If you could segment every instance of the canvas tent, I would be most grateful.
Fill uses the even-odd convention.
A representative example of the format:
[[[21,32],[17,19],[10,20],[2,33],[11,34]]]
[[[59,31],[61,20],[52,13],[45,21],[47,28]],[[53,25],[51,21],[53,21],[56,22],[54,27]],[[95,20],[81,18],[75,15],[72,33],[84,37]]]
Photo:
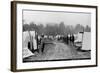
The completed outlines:
[[[37,43],[36,36],[36,32],[34,31],[30,31],[30,34],[32,39],[34,50],[38,49],[37,48]]]
[[[82,50],[91,50],[91,33],[89,32],[84,32],[82,45]]]
[[[31,52],[28,48],[28,42],[31,40],[33,42],[32,46],[33,44],[33,48],[30,50],[34,49],[32,50],[36,50],[37,48],[37,41],[35,37],[36,36],[35,31],[26,31],[24,32],[23,33],[22,39],[23,38],[22,44],[23,42],[22,46],[23,44],[22,52],[23,58],[33,55],[35,54]]]
[[[28,43],[30,40],[29,32],[28,31],[24,31],[26,32],[23,32],[23,37],[22,35],[23,40],[22,43],[23,41],[22,45],[23,43],[22,54],[23,59],[24,58],[29,56],[34,55],[28,48],[27,45],[28,47]]]
[[[22,49],[22,57],[24,58],[34,55],[36,55],[30,51],[27,47],[26,47]]]
[[[23,41],[22,40],[23,48],[27,47],[27,45],[30,40],[29,32],[28,31],[26,31],[24,32],[23,33],[22,39]]]
[[[76,40],[74,41],[75,43],[78,42],[82,42],[82,38],[83,34],[82,33],[78,33],[76,37]]]
[[[77,35],[77,38],[74,43],[75,43],[75,46],[80,47],[82,47],[81,50],[91,50],[91,32],[86,32],[82,33],[78,33]]]

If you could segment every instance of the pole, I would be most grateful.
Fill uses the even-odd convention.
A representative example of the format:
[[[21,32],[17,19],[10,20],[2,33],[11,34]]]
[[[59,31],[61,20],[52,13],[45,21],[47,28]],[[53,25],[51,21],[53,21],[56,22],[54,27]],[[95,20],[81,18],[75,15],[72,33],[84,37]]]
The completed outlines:
[[[82,44],[83,42],[83,38],[84,30],[84,26],[83,28],[82,39]]]

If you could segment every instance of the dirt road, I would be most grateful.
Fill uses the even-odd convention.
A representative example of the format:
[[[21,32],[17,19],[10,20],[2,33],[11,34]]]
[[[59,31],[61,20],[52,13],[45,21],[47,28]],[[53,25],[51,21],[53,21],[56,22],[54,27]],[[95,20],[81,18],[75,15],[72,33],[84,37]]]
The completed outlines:
[[[53,41],[53,43],[51,44],[46,44],[44,50],[43,54],[36,53],[38,54],[25,58],[24,57],[24,62],[31,62],[35,61],[48,60],[59,60],[64,59],[68,60],[71,59],[69,60],[77,59],[90,58],[90,52],[80,52],[75,49],[75,47],[65,44],[62,42],[57,41]]]

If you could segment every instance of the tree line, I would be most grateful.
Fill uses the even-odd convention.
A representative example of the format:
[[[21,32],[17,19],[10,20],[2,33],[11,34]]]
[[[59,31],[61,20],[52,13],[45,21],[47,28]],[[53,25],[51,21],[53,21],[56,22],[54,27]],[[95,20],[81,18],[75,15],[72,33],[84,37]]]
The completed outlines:
[[[43,24],[38,24],[38,25],[33,22],[29,23],[31,24],[23,24],[23,32],[26,31],[34,31],[35,30],[38,34],[39,35],[43,34],[48,35],[54,35],[52,36],[59,35],[64,35],[71,34],[75,34],[79,32],[91,32],[91,27],[89,27],[88,25],[84,26],[80,25],[82,24],[78,24],[75,26],[69,25],[65,25],[65,23],[63,22],[58,23],[60,24],[52,23],[48,23],[44,26]]]

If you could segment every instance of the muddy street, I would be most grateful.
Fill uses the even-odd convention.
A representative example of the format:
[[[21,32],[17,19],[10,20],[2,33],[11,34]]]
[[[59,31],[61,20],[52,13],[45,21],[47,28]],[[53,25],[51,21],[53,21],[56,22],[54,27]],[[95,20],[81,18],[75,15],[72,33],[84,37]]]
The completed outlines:
[[[59,41],[55,41],[55,39],[53,42],[49,44],[45,44],[44,51],[43,53],[39,53],[35,52],[35,55],[30,56],[26,58],[25,57],[23,61],[26,62],[43,61],[41,60],[72,60],[76,59],[74,60],[79,59],[90,59],[90,52],[83,52],[77,51],[75,47],[71,45],[69,45]]]

